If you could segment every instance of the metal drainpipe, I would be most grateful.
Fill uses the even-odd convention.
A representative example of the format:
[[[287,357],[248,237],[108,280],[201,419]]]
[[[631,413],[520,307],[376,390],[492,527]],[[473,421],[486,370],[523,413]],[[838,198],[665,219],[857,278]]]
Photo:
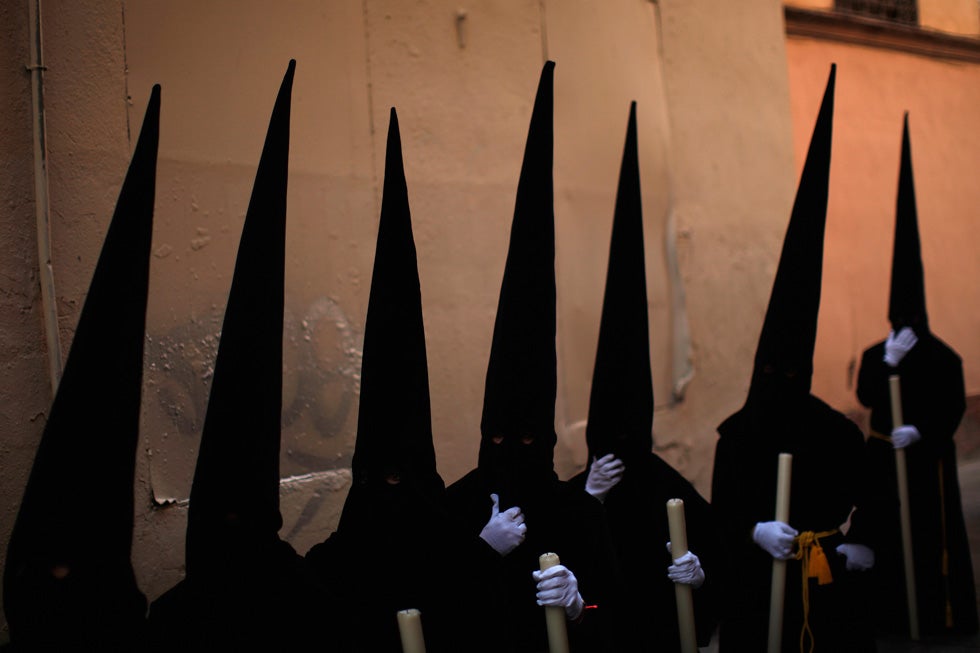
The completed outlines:
[[[41,0],[28,0],[30,17],[29,23],[31,47],[31,63],[28,67],[31,73],[32,86],[35,213],[37,234],[39,278],[40,282],[52,396],[56,393],[62,370],[62,357],[51,254],[51,246],[45,117],[43,83],[42,33],[41,20]]]

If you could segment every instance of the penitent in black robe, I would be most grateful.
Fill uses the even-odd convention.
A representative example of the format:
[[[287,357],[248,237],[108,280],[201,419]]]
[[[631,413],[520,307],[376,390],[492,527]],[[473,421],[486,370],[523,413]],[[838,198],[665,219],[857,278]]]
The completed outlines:
[[[875,651],[863,598],[865,578],[858,572],[845,572],[845,559],[834,551],[841,542],[861,542],[860,507],[863,503],[864,443],[860,430],[853,422],[810,394],[791,405],[782,405],[782,412],[768,410],[769,417],[751,418],[751,408],[744,408],[719,425],[712,490],[712,504],[720,524],[728,555],[719,638],[722,652],[766,651],[773,558],[751,539],[755,523],[774,520],[779,453],[793,454],[789,525],[799,531],[821,532],[836,529],[846,522],[853,506],[857,506],[847,537],[838,534],[820,539],[833,576],[833,582],[820,586],[815,579],[809,579],[809,621],[816,652]],[[799,651],[803,623],[802,562],[792,559],[787,562],[782,651]]]
[[[273,651],[334,650],[330,634],[343,622],[342,607],[313,582],[303,560],[289,544],[275,538],[267,547],[255,548],[249,556],[232,555],[242,564],[230,566],[216,574],[206,569],[185,578],[151,604],[148,623],[150,651]]]
[[[412,608],[420,611],[427,653],[450,653],[461,650],[491,653],[496,650],[477,626],[489,598],[481,593],[490,578],[480,578],[480,566],[470,564],[478,543],[474,537],[464,537],[446,513],[445,508],[428,493],[415,491],[403,485],[378,488],[358,487],[351,490],[339,528],[325,541],[313,547],[305,557],[314,579],[343,600],[345,616],[337,631],[330,634],[331,650],[349,652],[380,653],[400,653],[402,649],[396,615],[398,611]]]
[[[721,556],[719,536],[711,506],[684,477],[657,455],[651,452],[642,459],[627,466],[623,479],[607,495],[603,504],[622,573],[631,580],[624,588],[618,640],[624,651],[680,650],[674,582],[667,577],[667,568],[672,562],[665,543],[670,540],[666,506],[667,501],[674,498],[683,500],[689,550],[698,556],[705,574],[705,583],[693,591],[698,646],[708,646],[717,624],[717,614]],[[568,481],[584,492],[587,470]]]
[[[898,374],[901,380],[903,422],[917,427],[923,439],[906,448],[919,628],[922,635],[976,633],[978,628],[977,607],[970,553],[960,496],[953,436],[965,410],[963,373],[960,358],[942,341],[927,332],[894,369],[883,362],[884,342],[865,350],[860,368],[857,392],[860,402],[871,409],[871,430],[877,434],[890,435],[892,427],[888,376]],[[877,561],[874,572],[875,602],[879,626],[888,631],[908,633],[908,622],[893,445],[877,437],[869,437],[867,447],[871,481],[891,498],[875,533]],[[948,575],[943,570],[944,556],[948,559]]]
[[[485,543],[481,554],[472,559],[479,573],[497,580],[486,589],[493,602],[492,609],[485,612],[479,632],[493,638],[494,650],[501,652],[546,652],[548,648],[544,609],[536,604],[536,584],[531,573],[539,568],[539,555],[553,551],[577,579],[579,591],[587,607],[576,622],[566,621],[571,652],[617,651],[612,625],[619,588],[619,578],[608,528],[601,505],[597,500],[568,483],[560,481],[552,475],[533,497],[518,504],[524,514],[527,533],[525,541],[506,556],[501,556]],[[490,486],[478,467],[446,489],[450,510],[467,534],[477,537],[491,516]],[[500,510],[509,509],[502,498]]]

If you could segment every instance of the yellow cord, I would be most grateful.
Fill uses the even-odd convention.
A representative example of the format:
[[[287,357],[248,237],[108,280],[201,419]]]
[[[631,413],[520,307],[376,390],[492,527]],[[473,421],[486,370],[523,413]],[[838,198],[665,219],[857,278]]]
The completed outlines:
[[[803,623],[800,636],[800,649],[803,653],[807,634],[810,640],[809,653],[813,652],[815,644],[813,633],[808,621],[809,605],[809,578],[817,578],[819,585],[829,584],[833,581],[829,566],[819,540],[824,537],[836,534],[837,529],[817,533],[813,531],[805,531],[793,539],[798,546],[796,559],[801,561],[802,579]]]

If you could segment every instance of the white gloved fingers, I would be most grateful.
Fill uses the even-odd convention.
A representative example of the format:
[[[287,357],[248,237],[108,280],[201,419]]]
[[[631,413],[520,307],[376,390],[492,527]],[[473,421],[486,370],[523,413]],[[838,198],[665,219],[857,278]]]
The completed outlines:
[[[892,430],[891,436],[891,440],[894,448],[898,449],[906,447],[921,440],[921,434],[915,426],[911,425],[902,425]]]
[[[915,345],[918,341],[918,338],[910,327],[903,327],[897,334],[893,331],[890,332],[884,346],[885,353],[883,358],[884,362],[890,366],[895,367],[899,364],[904,357]]]
[[[532,571],[532,576],[537,583],[536,601],[538,605],[563,607],[568,618],[575,619],[579,616],[584,608],[584,603],[578,591],[577,580],[573,572],[562,565],[557,565],[543,571]]]
[[[753,531],[753,540],[764,550],[777,559],[789,559],[792,555],[793,539],[799,532],[782,522],[774,521],[757,523]]]
[[[612,454],[608,454],[599,459],[594,458],[589,470],[585,486],[585,491],[602,502],[613,487],[620,482],[625,467],[622,462]]]
[[[515,506],[506,510],[501,513],[499,513],[501,517],[510,521],[517,521],[518,519],[523,520],[523,516],[520,507]]]
[[[601,468],[604,467],[612,462],[616,459],[615,454],[609,453],[599,458],[593,457],[593,467],[597,466]]]
[[[505,556],[522,543],[526,536],[526,527],[522,513],[519,507],[515,506],[501,513],[499,511],[499,496],[492,493],[491,498],[494,503],[489,520],[480,533],[480,537],[500,555]]]
[[[912,328],[907,326],[902,328],[894,338],[895,344],[901,347],[907,352],[917,343],[918,338]]]
[[[690,551],[687,552],[687,553],[673,560],[673,566],[684,568],[692,568],[699,565],[699,560],[697,556]]]
[[[696,588],[700,587],[704,582],[705,576],[698,557],[690,551],[676,560],[668,569],[668,577],[672,582],[691,585]]]
[[[874,552],[871,548],[861,544],[844,543],[835,548],[837,553],[844,556],[846,561],[845,566],[848,571],[866,571],[872,568],[875,563],[875,556]]]

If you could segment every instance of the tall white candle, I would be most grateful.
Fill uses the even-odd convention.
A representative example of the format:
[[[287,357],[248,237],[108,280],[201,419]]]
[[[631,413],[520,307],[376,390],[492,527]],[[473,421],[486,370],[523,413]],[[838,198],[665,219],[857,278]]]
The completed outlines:
[[[545,614],[550,653],[568,653],[569,649],[564,609],[560,606],[545,606]],[[554,553],[544,553],[539,558],[540,571],[542,571],[560,564],[559,556]]]
[[[768,643],[768,653],[780,653],[781,645],[785,593],[786,561],[774,559],[772,572]],[[780,453],[778,459],[777,486],[775,520],[788,523],[789,515],[791,477],[792,455],[787,453]]]
[[[683,583],[674,583],[681,649],[681,653],[697,653],[697,647],[692,590],[691,586]],[[669,534],[671,542],[671,557],[676,559],[684,555],[689,551],[687,542],[686,523],[683,500],[675,498],[667,501],[666,506],[668,518]]]

